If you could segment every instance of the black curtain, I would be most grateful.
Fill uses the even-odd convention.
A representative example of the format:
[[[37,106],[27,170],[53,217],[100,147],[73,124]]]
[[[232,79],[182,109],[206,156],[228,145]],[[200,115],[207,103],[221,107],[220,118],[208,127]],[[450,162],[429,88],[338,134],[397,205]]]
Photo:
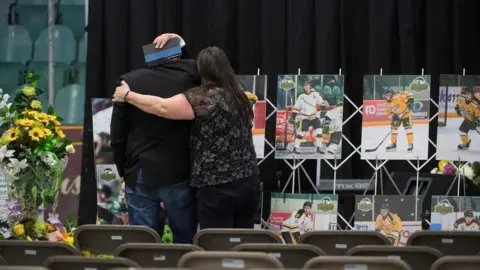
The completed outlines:
[[[118,76],[143,65],[142,46],[153,41],[154,37],[165,32],[177,32],[187,41],[187,48],[193,56],[206,46],[215,45],[225,50],[238,74],[255,74],[260,67],[261,73],[268,75],[268,97],[275,105],[277,74],[297,73],[299,67],[304,74],[336,74],[341,67],[345,77],[345,94],[359,106],[362,101],[363,75],[378,74],[382,67],[384,74],[419,74],[424,67],[425,74],[432,74],[432,97],[438,101],[438,88],[439,74],[461,74],[463,68],[470,74],[479,74],[480,58],[477,46],[480,35],[480,1],[475,0],[259,0],[90,0],[88,33],[87,94],[84,141],[84,151],[79,218],[81,224],[95,222],[96,204],[96,187],[93,159],[91,109],[91,97],[111,97]],[[283,171],[282,183],[288,175],[288,169],[283,162],[272,157],[261,164],[261,176],[267,190],[278,189],[277,170]],[[357,154],[338,171],[337,178],[370,178],[373,171]],[[357,115],[344,128],[343,132],[356,145],[360,144],[361,128],[361,116]],[[390,171],[412,171],[411,167],[404,161],[394,161],[387,164]],[[267,124],[267,140],[274,142],[275,121],[273,117]],[[327,166],[322,165],[322,178],[332,178],[332,172]],[[306,168],[313,177],[315,173],[315,161],[306,163]],[[430,127],[431,140],[436,141],[436,120]],[[354,150],[343,142],[343,158]],[[349,115],[353,110],[352,106],[346,105],[344,114]],[[435,152],[431,146],[430,155]],[[431,116],[437,109],[432,108]],[[425,166],[426,171],[432,166]]]

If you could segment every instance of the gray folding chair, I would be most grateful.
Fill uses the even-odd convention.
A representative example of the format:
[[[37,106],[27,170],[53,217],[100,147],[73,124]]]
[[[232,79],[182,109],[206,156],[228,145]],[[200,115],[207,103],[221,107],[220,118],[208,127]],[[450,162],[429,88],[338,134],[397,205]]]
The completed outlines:
[[[432,265],[431,270],[475,270],[480,269],[480,256],[446,256],[439,259]]]
[[[40,266],[16,266],[2,265],[4,266],[0,266],[0,270],[48,270],[50,269]]]
[[[0,265],[6,265],[7,264],[5,260],[4,260],[2,256],[0,256]]]
[[[81,251],[88,251],[94,254],[100,254],[113,255],[116,249],[121,245],[127,243],[160,243],[161,239],[157,232],[150,228],[143,226],[111,225],[81,225],[76,230],[74,236],[77,249]]]
[[[178,264],[178,268],[184,268],[205,270],[236,269],[257,269],[261,268],[272,269],[283,269],[282,263],[276,259],[264,253],[248,252],[236,252],[214,251],[209,252],[203,251],[195,251],[186,254],[181,258]]]
[[[369,256],[374,257],[378,256],[399,259],[405,262],[414,270],[421,270],[430,269],[433,263],[438,259],[442,257],[442,255],[439,251],[434,249],[430,247],[416,246],[399,247],[389,246],[366,246],[362,245],[353,248],[348,251],[346,255],[351,256]]]
[[[387,246],[391,243],[384,236],[377,232],[369,231],[318,231],[308,232],[302,235],[297,243],[310,244],[320,248],[328,255],[344,255],[349,249],[359,245],[380,245]]]
[[[282,243],[281,239],[271,231],[250,229],[205,229],[198,232],[195,236],[193,242],[196,245],[208,251],[230,251],[234,246],[245,243],[267,243],[269,244]]]
[[[44,261],[49,257],[59,255],[73,255],[80,256],[80,252],[71,246],[60,242],[38,241],[7,240],[2,240],[0,243],[0,256],[5,260],[8,265],[37,266],[41,266]]]
[[[243,244],[236,246],[231,250],[236,251],[261,252],[266,253],[271,256],[278,259],[284,266],[285,268],[289,268],[293,269],[296,268],[301,269],[305,264],[309,260],[313,258],[318,256],[322,256],[326,255],[322,250],[317,247],[311,245],[303,244],[296,244],[298,245],[290,244]]]
[[[135,262],[141,267],[162,268],[168,268],[166,267],[174,268],[176,267],[180,258],[185,254],[192,251],[203,251],[200,247],[194,245],[182,244],[165,244],[139,243],[141,244],[133,243],[128,243],[120,246],[116,249],[115,254],[116,257],[121,257],[129,259]]]
[[[123,258],[105,258],[93,257],[71,256],[54,256],[49,258],[44,262],[44,266],[51,270],[84,270],[88,269],[103,270],[108,270],[112,268],[122,268],[139,267],[136,263],[130,260]]]
[[[477,244],[480,242],[480,233],[476,232],[445,231],[417,231],[411,235],[407,241],[407,246],[428,246],[436,249],[445,256],[450,255],[477,255],[480,251],[480,245]]]
[[[343,256],[323,256],[321,257],[317,257],[310,260],[305,264],[304,269],[323,269],[336,270],[357,269],[380,270],[411,270],[411,268],[404,262],[400,260],[392,259],[384,257],[357,257],[349,256],[351,257]]]

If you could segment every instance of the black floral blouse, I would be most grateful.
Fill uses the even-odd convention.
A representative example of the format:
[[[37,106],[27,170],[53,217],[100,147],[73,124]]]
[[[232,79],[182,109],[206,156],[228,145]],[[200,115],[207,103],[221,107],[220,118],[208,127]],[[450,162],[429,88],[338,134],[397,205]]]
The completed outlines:
[[[191,186],[196,187],[212,186],[223,183],[227,183],[259,174],[255,150],[252,135],[252,123],[243,124],[239,117],[239,112],[229,107],[226,101],[227,99],[225,89],[217,88],[211,89],[206,91],[200,88],[193,88],[185,93],[185,97],[192,106],[195,116],[194,125],[191,136],[191,157],[192,161],[191,178]]]

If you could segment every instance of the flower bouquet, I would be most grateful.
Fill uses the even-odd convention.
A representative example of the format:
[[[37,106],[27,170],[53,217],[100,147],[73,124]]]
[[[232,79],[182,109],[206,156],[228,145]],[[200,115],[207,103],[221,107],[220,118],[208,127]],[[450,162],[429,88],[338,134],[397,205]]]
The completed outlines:
[[[66,139],[65,135],[60,128],[62,120],[51,105],[44,113],[43,106],[38,97],[43,92],[36,87],[39,76],[29,72],[25,77],[25,85],[15,97],[12,103],[9,103],[9,95],[0,92],[0,131],[2,135],[0,139],[0,176],[5,182],[8,196],[7,207],[8,212],[7,218],[12,237],[19,239],[60,241],[60,239],[73,242],[70,234],[74,224],[63,226],[59,221],[56,212],[56,197],[61,184],[63,171],[69,154],[73,154],[75,150],[70,140]],[[43,221],[43,210],[51,204],[53,211],[46,222]]]
[[[477,162],[465,164],[461,164],[460,162],[451,162],[447,160],[442,160],[438,162],[438,167],[435,167],[430,173],[435,174],[460,175],[463,176],[472,182],[476,185],[480,185],[480,163]],[[456,167],[461,169],[458,170],[457,171]]]
[[[246,91],[245,92],[245,93],[252,106],[254,106],[258,101],[258,97],[254,94],[250,92]]]

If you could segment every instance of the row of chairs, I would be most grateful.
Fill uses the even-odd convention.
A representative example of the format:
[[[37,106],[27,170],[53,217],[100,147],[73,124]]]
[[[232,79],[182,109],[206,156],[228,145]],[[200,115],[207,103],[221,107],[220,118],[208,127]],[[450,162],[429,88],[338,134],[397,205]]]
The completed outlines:
[[[23,83],[23,75],[25,71],[30,70],[41,76],[37,86],[44,90],[48,89],[48,85],[49,71],[48,67],[50,51],[49,46],[49,33],[48,29],[44,29],[33,45],[26,29],[20,25],[8,25],[0,28],[0,88],[4,88],[7,92],[11,92]],[[77,43],[71,30],[67,27],[63,25],[55,25],[53,29],[53,41],[54,83],[54,88],[57,90],[73,82],[85,85],[86,73],[86,56],[87,34],[85,33],[79,43]]]

